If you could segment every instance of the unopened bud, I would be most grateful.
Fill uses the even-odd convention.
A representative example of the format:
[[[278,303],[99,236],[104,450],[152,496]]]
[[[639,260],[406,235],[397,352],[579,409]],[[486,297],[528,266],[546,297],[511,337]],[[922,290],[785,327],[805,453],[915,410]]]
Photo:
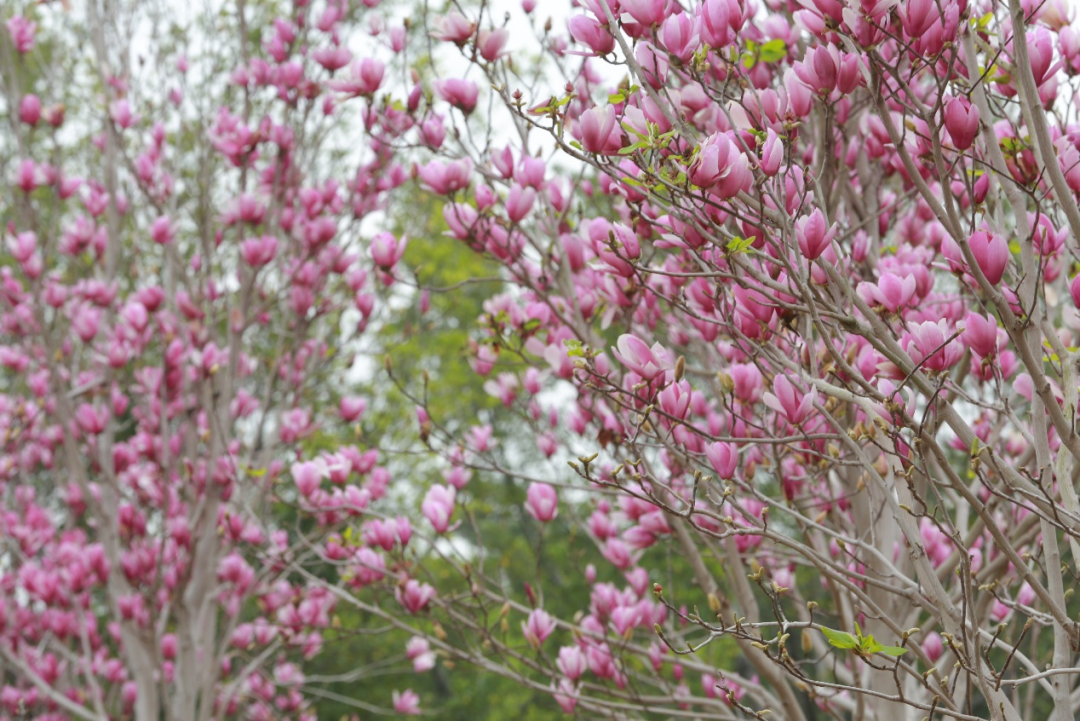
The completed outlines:
[[[721,604],[719,599],[715,593],[710,592],[708,595],[708,602],[710,610],[715,614],[719,614],[721,609]]]
[[[682,380],[684,374],[685,368],[685,356],[680,355],[676,361],[674,370],[675,380],[678,381]]]

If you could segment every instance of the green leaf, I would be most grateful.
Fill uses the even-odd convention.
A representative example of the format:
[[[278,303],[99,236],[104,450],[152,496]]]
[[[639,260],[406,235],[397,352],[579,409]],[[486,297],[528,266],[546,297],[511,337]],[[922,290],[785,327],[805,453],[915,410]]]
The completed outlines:
[[[563,343],[567,348],[567,355],[570,357],[584,357],[584,352],[582,348],[582,341],[575,339],[564,339]]]
[[[885,647],[874,639],[873,635],[868,635],[864,637],[860,637],[860,650],[865,654],[870,655],[878,652],[884,649]]]
[[[745,239],[739,236],[737,236],[727,243],[726,248],[730,253],[738,253],[747,252],[752,245],[753,241],[752,239]]]
[[[625,94],[621,93],[616,93],[608,95],[608,100],[609,104],[616,105],[625,101],[626,99]]]
[[[785,41],[781,39],[775,39],[767,42],[761,46],[759,57],[762,62],[776,62],[783,59],[787,54],[787,50]]]
[[[823,627],[820,629],[832,647],[840,649],[854,649],[859,647],[859,640],[852,634]]]
[[[879,649],[880,652],[890,656],[897,657],[901,656],[907,652],[907,649],[899,647],[891,646],[885,646]]]

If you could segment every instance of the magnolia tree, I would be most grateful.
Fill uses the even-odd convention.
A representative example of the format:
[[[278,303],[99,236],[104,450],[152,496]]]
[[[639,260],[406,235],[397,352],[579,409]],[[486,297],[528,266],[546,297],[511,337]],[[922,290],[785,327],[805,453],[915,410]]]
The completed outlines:
[[[314,718],[304,671],[343,606],[413,635],[404,652],[417,674],[455,659],[548,693],[566,713],[617,718],[1073,719],[1080,634],[1072,585],[1080,568],[1079,465],[1080,281],[1072,278],[1080,234],[1080,36],[1063,1],[582,0],[562,28],[536,3],[406,8],[384,0],[226,4],[210,9],[89,1],[80,8],[9,2],[0,50],[5,132],[0,134],[2,273],[0,711],[5,718],[108,719]],[[447,244],[462,244],[499,264],[501,281],[471,332],[470,361],[482,386],[520,419],[498,427],[430,412],[421,379],[395,375],[393,346],[372,363],[372,331],[430,295],[403,260],[407,239],[387,232],[420,193],[441,203]],[[558,618],[543,606],[558,588],[508,587],[487,564],[471,482],[489,474],[512,479],[531,518],[589,539],[596,552],[578,614]],[[347,391],[356,355],[360,371],[416,399],[410,445],[393,449],[354,440],[369,402]],[[404,678],[391,697],[354,702],[419,714],[422,701]],[[408,469],[420,463],[441,468],[442,483],[418,484]],[[740,663],[718,668],[709,652],[723,643],[739,649]],[[525,436],[546,463],[501,450]]]

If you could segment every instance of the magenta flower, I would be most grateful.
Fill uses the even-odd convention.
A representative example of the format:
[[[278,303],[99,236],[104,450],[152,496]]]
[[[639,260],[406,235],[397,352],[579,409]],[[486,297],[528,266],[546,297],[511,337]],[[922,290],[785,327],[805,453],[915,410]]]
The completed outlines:
[[[509,37],[509,31],[504,27],[493,30],[487,30],[480,32],[478,40],[478,46],[481,57],[490,62],[494,62],[508,53],[505,47]]]
[[[1001,281],[1010,258],[1010,254],[1007,241],[999,235],[987,233],[986,231],[978,231],[970,236],[968,242],[977,263],[990,284],[996,285]]]
[[[730,20],[729,0],[704,0],[698,9],[701,37],[712,49],[722,50],[736,39]]]
[[[294,463],[291,468],[291,473],[293,480],[302,496],[309,499],[320,487],[325,473],[325,467],[321,464],[314,461]]]
[[[1070,282],[1069,289],[1070,295],[1075,305],[1080,309],[1080,275],[1078,275]]]
[[[339,410],[343,420],[349,423],[357,422],[362,416],[366,409],[367,403],[364,398],[356,397],[342,397],[339,404]]]
[[[684,63],[689,62],[700,45],[699,21],[689,13],[681,12],[668,16],[660,30],[661,41],[666,50]]]
[[[26,54],[33,48],[35,35],[37,27],[36,23],[29,20],[22,16],[14,16],[6,21],[6,26],[8,30],[11,41],[17,51],[21,54]]]
[[[983,358],[990,356],[997,349],[998,337],[998,327],[996,319],[993,315],[983,316],[979,314],[969,312],[965,319],[965,328],[959,339],[977,355]]]
[[[578,119],[577,130],[583,149],[588,152],[600,154],[609,154],[617,151],[621,145],[620,134],[615,132],[617,119],[615,109],[610,106],[595,106],[583,112]]]
[[[523,187],[516,182],[511,188],[505,204],[508,217],[514,223],[520,222],[531,211],[537,197],[536,190],[531,187]]]
[[[785,417],[794,425],[800,424],[811,412],[816,398],[816,393],[803,393],[784,373],[775,377],[773,383],[773,392],[766,392],[762,398],[766,405]]]
[[[393,707],[396,713],[406,715],[421,715],[419,695],[410,689],[400,692],[395,689],[392,693]]]
[[[254,268],[262,267],[270,263],[276,255],[278,248],[278,241],[274,236],[266,235],[265,236],[248,238],[241,242],[240,255],[247,264]]]
[[[739,449],[736,444],[728,442],[715,442],[705,445],[705,455],[720,479],[729,480],[733,478],[739,462]]]
[[[835,225],[827,228],[825,217],[820,209],[815,209],[809,216],[805,216],[796,221],[796,233],[799,247],[804,256],[809,260],[814,260],[821,256],[830,245],[837,232]]]
[[[775,176],[779,171],[783,162],[785,149],[784,144],[775,131],[770,128],[766,131],[766,140],[762,145],[760,166],[763,173],[768,176]]]
[[[657,341],[651,348],[642,340],[631,334],[624,334],[619,337],[616,348],[612,349],[615,357],[626,367],[646,380],[652,380],[673,365],[669,361],[669,353]]]
[[[966,150],[971,147],[979,130],[980,120],[978,108],[967,101],[959,98],[954,98],[947,103],[944,112],[944,124],[955,147],[960,150]]]
[[[597,55],[605,55],[613,51],[615,46],[615,40],[605,25],[590,17],[583,15],[579,15],[572,18],[569,23],[569,30],[572,37],[577,42],[587,46]]]
[[[476,107],[478,95],[478,87],[472,81],[456,78],[449,78],[436,81],[435,86],[436,94],[442,99],[467,114],[472,112]]]
[[[396,597],[399,603],[410,613],[415,615],[424,609],[436,595],[435,589],[427,583],[422,583],[414,579],[408,579],[403,585],[399,585],[396,590]]]
[[[431,33],[432,38],[462,44],[468,41],[476,29],[476,25],[457,12],[452,12],[447,15],[435,18],[435,31]]]
[[[860,296],[870,304],[878,305],[895,314],[900,308],[907,307],[915,296],[917,288],[917,281],[914,275],[908,275],[902,279],[890,272],[886,272],[881,275],[877,284],[863,282],[858,285],[857,290]]]
[[[35,94],[28,94],[23,96],[20,102],[18,115],[21,122],[31,126],[36,126],[40,120],[42,113],[42,108],[40,100]]]
[[[425,186],[433,192],[442,195],[447,195],[468,186],[473,168],[471,160],[466,158],[448,163],[434,160],[425,165],[418,168],[418,177]]]
[[[719,185],[718,193],[723,199],[734,197],[741,190],[748,190],[752,182],[748,161],[734,142],[726,134],[718,133],[706,139],[700,147],[687,172],[692,183],[702,188],[712,188]]]
[[[581,677],[587,669],[587,663],[584,655],[577,646],[563,646],[559,651],[556,664],[562,674],[571,681],[575,681]]]
[[[915,362],[930,370],[939,371],[949,368],[959,361],[963,353],[961,346],[954,340],[949,340],[952,334],[947,321],[926,321],[922,323],[908,322],[908,331],[900,343]]]
[[[628,14],[637,22],[647,27],[659,24],[665,19],[667,0],[620,0],[619,6],[622,11]]]
[[[422,673],[434,668],[436,661],[436,654],[431,650],[429,642],[424,638],[419,636],[415,636],[408,641],[406,645],[406,652],[407,658],[413,662],[414,671],[418,673]]]
[[[923,651],[930,661],[935,663],[942,655],[944,651],[943,639],[937,632],[931,631],[921,645]]]
[[[375,235],[371,241],[370,250],[372,258],[376,265],[383,270],[391,270],[403,256],[408,239],[404,236],[399,240],[386,231]]]
[[[526,621],[522,623],[522,629],[525,636],[529,643],[538,649],[555,629],[555,623],[552,617],[543,609],[537,608],[532,611]]]
[[[686,380],[675,383],[671,383],[658,393],[658,399],[661,410],[677,419],[684,419],[688,413],[692,395],[691,388]]]
[[[558,514],[558,496],[555,488],[545,483],[534,482],[529,485],[527,492],[527,498],[524,509],[534,518],[541,523],[547,523],[553,520]]]
[[[453,486],[434,485],[427,492],[421,506],[421,512],[431,524],[435,532],[439,534],[445,533],[449,528],[454,509],[456,498],[456,492]]]

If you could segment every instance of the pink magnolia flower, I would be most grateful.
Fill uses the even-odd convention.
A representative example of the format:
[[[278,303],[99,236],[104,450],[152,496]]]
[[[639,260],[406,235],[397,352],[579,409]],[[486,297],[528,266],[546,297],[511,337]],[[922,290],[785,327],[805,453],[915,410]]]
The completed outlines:
[[[19,118],[21,122],[31,126],[36,126],[40,120],[42,113],[42,108],[40,100],[35,94],[26,94],[21,100],[19,106]]]
[[[557,515],[558,496],[555,488],[545,483],[534,482],[529,485],[527,492],[527,499],[524,507],[530,515],[541,523],[547,523],[553,520]]]
[[[933,0],[904,0],[897,8],[897,14],[899,15],[904,32],[911,38],[918,38],[925,34],[935,20],[939,17],[939,13]]]
[[[726,134],[718,133],[709,137],[702,144],[688,170],[688,176],[693,184],[703,188],[715,188],[718,195],[724,199],[734,197],[738,192],[748,190],[752,183],[749,161],[736,144]]]
[[[775,176],[779,171],[783,163],[785,150],[783,142],[773,129],[769,128],[766,132],[766,139],[762,146],[760,166],[763,173],[768,176]]]
[[[436,595],[434,588],[428,584],[420,582],[415,579],[408,579],[403,586],[399,585],[396,590],[396,597],[399,603],[410,613],[415,615],[425,608]]]
[[[806,51],[804,59],[794,64],[792,68],[799,79],[813,91],[821,95],[829,95],[836,87],[842,63],[839,50],[833,45],[818,45]]]
[[[555,629],[555,623],[552,617],[543,609],[537,608],[532,611],[526,621],[522,623],[522,629],[525,636],[529,643],[538,649]]]
[[[732,27],[730,17],[729,0],[704,0],[698,8],[698,16],[700,20],[700,26],[701,38],[713,49],[722,50],[735,40],[735,32]]]
[[[997,322],[993,315],[984,316],[980,314],[969,312],[965,319],[965,328],[959,339],[978,356],[985,358],[991,355],[997,349],[998,335],[998,327]]]
[[[434,667],[436,662],[436,655],[431,649],[429,643],[425,638],[419,636],[415,636],[406,643],[406,655],[413,663],[414,671],[418,673],[426,672]]]
[[[450,519],[453,515],[456,497],[456,492],[453,486],[434,485],[427,492],[421,506],[421,511],[425,517],[431,524],[436,533],[442,534],[446,532],[450,525]]]
[[[813,404],[816,398],[816,392],[804,393],[784,374],[779,374],[773,379],[773,392],[766,392],[762,398],[766,405],[785,417],[794,425],[800,424],[810,413],[813,409]]]
[[[1046,27],[1035,25],[1028,32],[1027,39],[1028,51],[1032,73],[1036,84],[1040,86],[1048,79],[1054,53],[1052,34]]]
[[[420,700],[418,695],[409,688],[401,692],[393,689],[392,693],[393,707],[396,713],[406,715],[421,715]]]
[[[667,0],[620,0],[619,6],[622,11],[628,14],[637,22],[647,27],[659,24],[664,20],[667,10]]]
[[[376,265],[385,270],[392,269],[403,256],[405,251],[407,239],[404,235],[399,241],[391,233],[383,232],[375,235],[371,241],[370,250],[372,258]]]
[[[931,662],[935,662],[943,655],[944,649],[943,640],[939,633],[931,631],[921,645],[923,651]]]
[[[643,42],[638,44],[635,53],[635,57],[642,70],[645,81],[654,88],[661,89],[666,83],[670,64],[666,53],[659,52],[651,43]]]
[[[418,168],[418,176],[422,183],[432,191],[441,195],[447,195],[468,186],[473,168],[471,160],[466,158],[448,163],[434,160]]]
[[[314,461],[306,461],[293,464],[291,468],[291,473],[293,480],[302,496],[309,499],[320,486],[325,474],[325,467],[321,464]]]
[[[435,90],[439,97],[466,114],[471,113],[476,107],[478,95],[478,87],[472,81],[456,78],[449,78],[436,81]]]
[[[795,224],[798,244],[803,255],[809,260],[814,260],[821,256],[830,245],[837,232],[835,224],[831,227],[827,227],[825,217],[820,209],[816,209],[809,215],[798,219]]]
[[[951,367],[960,360],[963,352],[960,344],[951,339],[952,333],[946,320],[936,321],[926,321],[922,323],[909,322],[907,326],[909,332],[904,337],[901,344],[915,362],[930,370],[941,371]]]
[[[97,334],[102,315],[102,310],[86,302],[83,302],[77,305],[72,315],[71,322],[71,327],[83,342],[90,342]]]
[[[276,237],[268,235],[248,238],[241,242],[240,249],[241,258],[249,265],[254,268],[259,268],[267,265],[272,262],[277,253],[278,247],[278,241]]]
[[[569,30],[572,38],[579,43],[587,46],[597,55],[605,55],[613,51],[616,42],[605,24],[585,15],[579,15],[572,18],[569,23]]]
[[[440,115],[433,115],[425,120],[420,124],[419,131],[423,142],[436,150],[441,147],[445,139],[446,131]]]
[[[564,713],[569,714],[573,714],[577,704],[577,698],[578,692],[572,681],[568,679],[561,679],[557,686],[552,685],[552,693],[554,698]]]
[[[84,403],[79,405],[75,412],[75,421],[79,428],[85,433],[89,435],[97,435],[103,433],[107,427],[109,416],[107,409],[97,407],[88,403]]]
[[[342,417],[346,422],[352,423],[358,421],[362,416],[366,409],[367,403],[364,398],[356,397],[342,397],[339,403],[339,410]]]
[[[677,419],[685,418],[689,410],[692,394],[689,382],[685,381],[668,384],[658,395],[658,399],[661,410]]]
[[[586,658],[580,649],[576,646],[565,646],[560,648],[556,664],[562,674],[571,681],[576,681],[582,676],[587,668]]]
[[[516,182],[511,188],[505,204],[508,216],[511,221],[515,223],[520,222],[532,209],[537,196],[535,188],[529,187],[523,187]]]
[[[26,54],[33,48],[35,35],[37,27],[36,23],[29,20],[25,17],[16,15],[5,22],[6,26],[8,30],[11,41],[17,51],[21,54]]]
[[[166,216],[160,216],[153,221],[150,230],[150,235],[153,241],[161,245],[165,245],[171,242],[175,236],[175,231],[171,219]]]
[[[642,340],[631,334],[623,334],[618,339],[616,348],[612,349],[614,356],[626,367],[646,380],[652,380],[672,366],[669,360],[669,352],[657,342],[651,348]]]
[[[362,95],[373,96],[381,86],[385,72],[385,66],[380,60],[373,58],[365,58],[354,64],[354,71],[357,84],[357,91]]]
[[[615,109],[611,106],[595,106],[583,112],[578,119],[577,130],[583,149],[588,152],[600,154],[609,154],[617,151],[621,145],[620,134],[615,132],[617,119]]]
[[[860,296],[870,304],[879,305],[891,313],[896,313],[900,308],[907,307],[915,295],[917,288],[917,280],[914,275],[907,275],[903,279],[890,272],[884,272],[876,284],[861,282],[856,289]]]
[[[960,150],[966,150],[971,147],[979,131],[980,119],[978,108],[967,101],[959,98],[953,98],[946,104],[944,112],[944,124],[955,147]]]
[[[736,444],[728,442],[715,442],[705,446],[705,455],[720,479],[727,480],[733,478],[739,462],[739,450]]]
[[[481,57],[490,62],[493,62],[507,54],[505,46],[509,38],[509,31],[504,27],[493,30],[481,31],[478,38],[478,46]]]
[[[458,12],[452,12],[447,15],[435,18],[434,22],[435,30],[430,34],[434,38],[459,44],[464,44],[472,35],[477,27]]]
[[[967,240],[977,263],[990,284],[996,285],[1001,281],[1010,258],[1010,254],[1007,241],[999,235],[987,233],[986,231],[977,231]]]
[[[731,379],[734,386],[734,396],[745,403],[757,403],[764,391],[764,378],[757,366],[749,363],[732,364],[727,370],[727,374]]]
[[[32,231],[25,231],[13,236],[9,236],[6,240],[6,244],[9,251],[18,262],[23,263],[30,259],[34,254],[37,248],[38,240],[36,234]]]

